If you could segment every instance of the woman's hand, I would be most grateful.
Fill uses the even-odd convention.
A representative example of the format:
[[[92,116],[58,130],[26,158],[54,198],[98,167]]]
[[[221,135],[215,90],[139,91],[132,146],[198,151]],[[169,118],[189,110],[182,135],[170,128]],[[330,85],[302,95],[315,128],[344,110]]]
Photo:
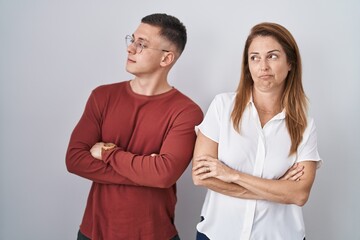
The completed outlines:
[[[304,166],[297,163],[295,163],[292,167],[288,169],[286,173],[280,178],[278,179],[281,180],[286,180],[299,181],[301,176],[304,174]]]
[[[230,183],[233,181],[233,177],[236,172],[236,171],[232,169],[223,163],[219,160],[215,158],[211,157],[207,155],[202,155],[204,156],[199,156],[195,158],[194,159],[193,174],[195,177],[199,177],[200,180],[205,180],[205,179],[213,177],[228,183]]]

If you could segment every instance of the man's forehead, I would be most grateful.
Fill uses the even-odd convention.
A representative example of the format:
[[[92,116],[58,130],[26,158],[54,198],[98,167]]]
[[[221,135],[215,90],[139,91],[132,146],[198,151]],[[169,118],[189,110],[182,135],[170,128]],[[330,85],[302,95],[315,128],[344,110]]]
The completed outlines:
[[[143,23],[141,23],[134,33],[131,35],[135,38],[133,39],[139,39],[144,41],[148,41],[148,42],[155,39],[160,38],[160,28],[158,27]]]

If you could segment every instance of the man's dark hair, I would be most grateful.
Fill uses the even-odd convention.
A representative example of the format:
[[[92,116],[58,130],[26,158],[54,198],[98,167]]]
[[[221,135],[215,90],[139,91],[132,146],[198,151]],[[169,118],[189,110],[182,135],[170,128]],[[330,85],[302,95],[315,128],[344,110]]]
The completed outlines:
[[[160,30],[160,35],[172,43],[176,46],[180,54],[181,54],[185,47],[187,41],[187,37],[186,28],[183,24],[183,23],[179,21],[179,19],[173,16],[161,13],[155,13],[157,14],[152,14],[144,17],[141,21],[143,23],[158,27],[162,30]]]

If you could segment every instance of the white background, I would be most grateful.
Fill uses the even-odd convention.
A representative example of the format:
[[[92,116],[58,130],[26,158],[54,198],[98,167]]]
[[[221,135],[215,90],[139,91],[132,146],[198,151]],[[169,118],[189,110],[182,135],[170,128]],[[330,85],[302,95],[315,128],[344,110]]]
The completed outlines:
[[[280,23],[291,31],[298,43],[302,56],[304,72],[304,86],[311,103],[310,113],[316,119],[320,155],[324,160],[324,165],[319,169],[309,202],[304,208],[305,223],[307,228],[307,239],[325,240],[340,239],[360,239],[360,189],[359,128],[360,50],[360,2],[355,0],[322,0],[288,1],[284,0],[230,1],[211,1],[207,0],[177,1],[64,0],[60,1],[31,0],[0,0],[0,240],[32,239],[75,239],[87,198],[90,182],[67,172],[64,158],[70,134],[81,115],[86,101],[92,89],[99,85],[131,79],[131,75],[124,70],[126,56],[124,36],[133,33],[143,16],[157,12],[165,12],[176,16],[186,25],[188,32],[188,42],[185,51],[170,75],[170,83],[196,101],[205,112],[215,94],[235,90],[239,80],[241,59],[244,43],[251,27],[259,22],[268,21]],[[178,183],[178,198],[176,222],[182,240],[194,239],[205,190],[193,186],[189,168]]]

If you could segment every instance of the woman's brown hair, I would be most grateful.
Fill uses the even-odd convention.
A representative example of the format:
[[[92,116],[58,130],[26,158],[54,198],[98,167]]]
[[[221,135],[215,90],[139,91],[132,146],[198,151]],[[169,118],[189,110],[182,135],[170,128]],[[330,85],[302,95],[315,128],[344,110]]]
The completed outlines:
[[[301,59],[297,43],[289,31],[281,25],[274,23],[260,23],[252,28],[250,33],[245,43],[242,63],[240,80],[236,95],[234,107],[231,116],[234,128],[236,131],[240,132],[240,124],[242,115],[250,99],[252,93],[253,81],[250,73],[248,61],[248,49],[254,38],[258,36],[270,36],[277,40],[284,50],[287,56],[287,60],[291,67],[286,80],[283,95],[280,102],[285,109],[286,118],[285,116],[286,125],[291,139],[291,146],[289,155],[296,153],[298,147],[302,139],[303,134],[307,125],[307,98],[303,89],[302,82],[302,70]]]

